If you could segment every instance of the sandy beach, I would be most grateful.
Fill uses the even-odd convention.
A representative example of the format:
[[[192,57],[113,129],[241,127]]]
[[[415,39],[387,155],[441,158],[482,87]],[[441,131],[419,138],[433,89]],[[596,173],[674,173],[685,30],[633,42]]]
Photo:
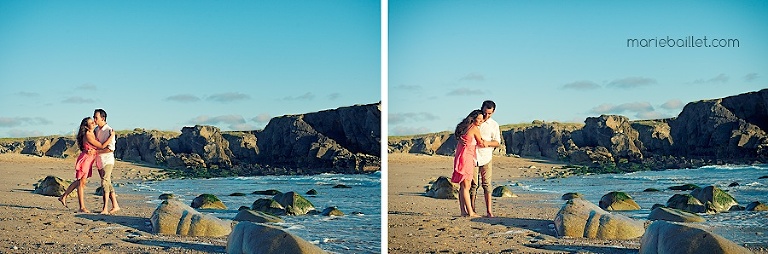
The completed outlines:
[[[0,253],[208,253],[225,251],[226,238],[210,238],[156,235],[151,233],[149,218],[156,207],[142,196],[126,194],[128,187],[119,185],[138,180],[153,173],[157,174],[161,170],[117,161],[113,175],[120,204],[122,210],[116,215],[98,215],[102,204],[101,197],[94,195],[96,188],[100,186],[98,174],[89,179],[86,190],[86,207],[93,212],[88,214],[76,213],[78,206],[76,198],[68,198],[68,209],[61,205],[56,198],[32,193],[34,183],[48,175],[53,175],[68,180],[74,180],[74,158],[63,159],[15,154],[0,154],[0,173],[3,177],[0,183]]]
[[[424,195],[426,186],[433,180],[440,176],[451,176],[453,157],[393,153],[389,155],[388,218],[388,253],[433,253],[437,252],[456,253],[568,253],[581,252],[604,253],[637,253],[640,246],[639,239],[629,240],[597,240],[578,238],[556,238],[551,224],[562,203],[546,204],[539,201],[547,199],[559,199],[561,195],[549,195],[525,193],[515,193],[520,197],[512,198],[493,198],[493,211],[497,218],[471,218],[459,217],[458,200],[435,199]],[[563,166],[557,163],[504,156],[494,156],[493,180],[494,186],[513,183],[522,178],[538,177]],[[482,215],[486,214],[481,190],[477,199],[478,213]]]

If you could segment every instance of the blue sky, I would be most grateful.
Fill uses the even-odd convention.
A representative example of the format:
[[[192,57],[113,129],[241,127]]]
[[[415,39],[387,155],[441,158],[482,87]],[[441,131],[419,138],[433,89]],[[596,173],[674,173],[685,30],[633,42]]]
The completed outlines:
[[[402,135],[450,130],[473,109],[478,108],[483,100],[492,99],[498,104],[494,118],[501,124],[528,122],[535,120],[570,122],[583,122],[586,117],[604,114],[620,114],[635,120],[676,116],[687,102],[723,97],[768,88],[768,2],[764,1],[609,1],[414,1],[392,0],[389,4],[389,113],[389,135]],[[672,47],[627,48],[627,38],[667,38],[694,36],[700,38],[739,39],[739,47]]]
[[[83,117],[90,116],[95,108],[104,108],[109,113],[108,122],[116,129],[142,128],[179,131],[184,125],[207,124],[226,130],[263,129],[270,117],[311,112],[343,106],[380,102],[380,42],[380,2],[353,0],[307,1],[0,1],[0,101],[0,137],[15,137],[68,134],[73,132]]]

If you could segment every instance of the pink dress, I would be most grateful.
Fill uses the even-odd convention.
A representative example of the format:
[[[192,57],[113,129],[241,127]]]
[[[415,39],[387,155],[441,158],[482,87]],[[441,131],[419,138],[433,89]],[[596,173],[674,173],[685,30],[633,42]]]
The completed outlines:
[[[76,161],[76,172],[75,176],[77,180],[87,176],[89,179],[92,175],[92,171],[91,169],[94,163],[95,162],[100,164],[101,162],[99,158],[98,154],[90,155],[86,152],[90,149],[96,149],[96,147],[86,141],[85,147],[85,151],[81,151],[81,152]]]
[[[457,147],[455,152],[454,163],[454,169],[451,181],[455,183],[459,183],[467,179],[471,179],[474,173],[474,170],[476,158],[476,140],[472,137],[466,134],[461,136],[461,140],[457,140]]]

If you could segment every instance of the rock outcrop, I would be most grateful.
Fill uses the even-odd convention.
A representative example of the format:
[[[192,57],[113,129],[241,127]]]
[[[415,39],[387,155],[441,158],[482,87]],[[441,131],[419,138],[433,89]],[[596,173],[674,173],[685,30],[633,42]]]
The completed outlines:
[[[426,196],[441,199],[458,199],[458,186],[450,181],[447,177],[441,176],[427,189]]]
[[[704,218],[696,214],[677,209],[665,207],[659,207],[652,210],[648,216],[648,220],[660,220],[678,222],[704,222],[705,220]]]
[[[748,211],[768,211],[768,205],[765,204],[759,201],[754,201],[746,206],[745,210]]]
[[[306,214],[311,211],[315,210],[314,205],[308,200],[299,194],[295,192],[288,192],[286,193],[278,194],[273,197],[273,199],[285,208],[285,215],[302,215]]]
[[[66,190],[71,183],[60,178],[55,176],[48,176],[43,179],[39,180],[38,183],[34,184],[34,189],[33,193],[42,195],[58,197],[64,194]],[[72,191],[67,197],[77,197],[77,191]]]
[[[231,234],[228,236],[226,250],[228,254],[242,254],[269,253],[292,253],[303,254],[326,253],[322,249],[303,239],[278,228],[270,226],[248,222],[240,222],[234,228]]]
[[[668,222],[659,220],[651,224],[647,229],[642,238],[639,253],[644,254],[669,253],[727,253],[731,254],[744,253],[752,253],[751,251],[731,241],[711,232],[685,224],[680,223]]]
[[[492,194],[493,197],[519,197],[513,193],[507,186],[497,186],[497,187],[493,189]]]
[[[262,212],[248,209],[244,209],[239,211],[233,220],[236,221],[247,221],[259,223],[274,223],[285,222],[281,218]]]
[[[703,188],[698,188],[692,191],[691,195],[703,203],[711,203],[717,212],[725,212],[730,210],[734,206],[738,206],[738,202],[730,195],[721,189],[714,186],[708,186]]]
[[[182,128],[181,133],[139,129],[128,132],[119,132],[116,145],[115,157],[120,160],[141,163],[175,169],[183,175],[203,177],[242,175],[340,173],[362,173],[380,170],[380,144],[381,140],[380,119],[380,103],[358,105],[298,115],[284,116],[273,118],[264,130],[222,132],[217,127],[200,125]],[[0,142],[0,153],[17,153],[57,157],[76,156],[79,152],[73,137],[40,137]]]
[[[610,214],[591,202],[578,198],[568,200],[558,212],[554,220],[555,228],[558,236],[562,236],[581,237],[597,239],[631,239],[639,237],[643,235],[645,229],[642,221],[632,219],[620,214]]]
[[[191,207],[184,204],[176,200],[164,200],[153,213],[150,219],[152,227],[153,233],[158,234],[164,234],[190,236],[202,236],[219,237],[228,235],[231,231],[230,223],[222,220],[211,215],[203,214],[196,211]]]
[[[611,192],[604,195],[599,202],[599,207],[607,211],[614,211],[635,210],[639,210],[640,206],[633,200],[631,196],[623,192]]]
[[[219,199],[215,195],[209,194],[202,194],[193,199],[191,206],[192,208],[201,209],[211,209],[226,210],[227,208],[225,204]]]

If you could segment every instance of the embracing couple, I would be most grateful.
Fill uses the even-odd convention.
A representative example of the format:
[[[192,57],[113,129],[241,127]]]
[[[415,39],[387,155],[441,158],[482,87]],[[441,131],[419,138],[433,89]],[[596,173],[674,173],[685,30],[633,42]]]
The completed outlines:
[[[488,100],[483,102],[480,110],[474,110],[456,126],[454,135],[457,140],[457,146],[454,159],[454,169],[451,181],[460,185],[459,192],[459,204],[462,216],[469,217],[480,217],[475,211],[475,193],[479,182],[483,189],[487,213],[486,217],[494,217],[491,207],[491,198],[492,154],[495,148],[500,146],[501,142],[501,138],[499,126],[497,122],[490,118],[495,111],[496,106],[493,101]],[[475,177],[475,167],[479,168],[479,177]]]
[[[81,152],[76,161],[75,170],[75,177],[77,180],[70,184],[65,193],[57,199],[67,208],[66,197],[76,188],[80,207],[79,212],[86,213],[91,213],[85,206],[84,199],[84,192],[87,181],[92,175],[92,168],[95,164],[101,178],[101,183],[103,190],[103,206],[101,214],[114,214],[121,210],[118,204],[113,186],[111,180],[112,171],[115,163],[114,154],[116,141],[114,130],[106,123],[107,113],[102,109],[96,109],[93,114],[93,118],[89,117],[82,119],[76,135],[76,142]],[[107,210],[108,202],[111,198],[112,210]]]

